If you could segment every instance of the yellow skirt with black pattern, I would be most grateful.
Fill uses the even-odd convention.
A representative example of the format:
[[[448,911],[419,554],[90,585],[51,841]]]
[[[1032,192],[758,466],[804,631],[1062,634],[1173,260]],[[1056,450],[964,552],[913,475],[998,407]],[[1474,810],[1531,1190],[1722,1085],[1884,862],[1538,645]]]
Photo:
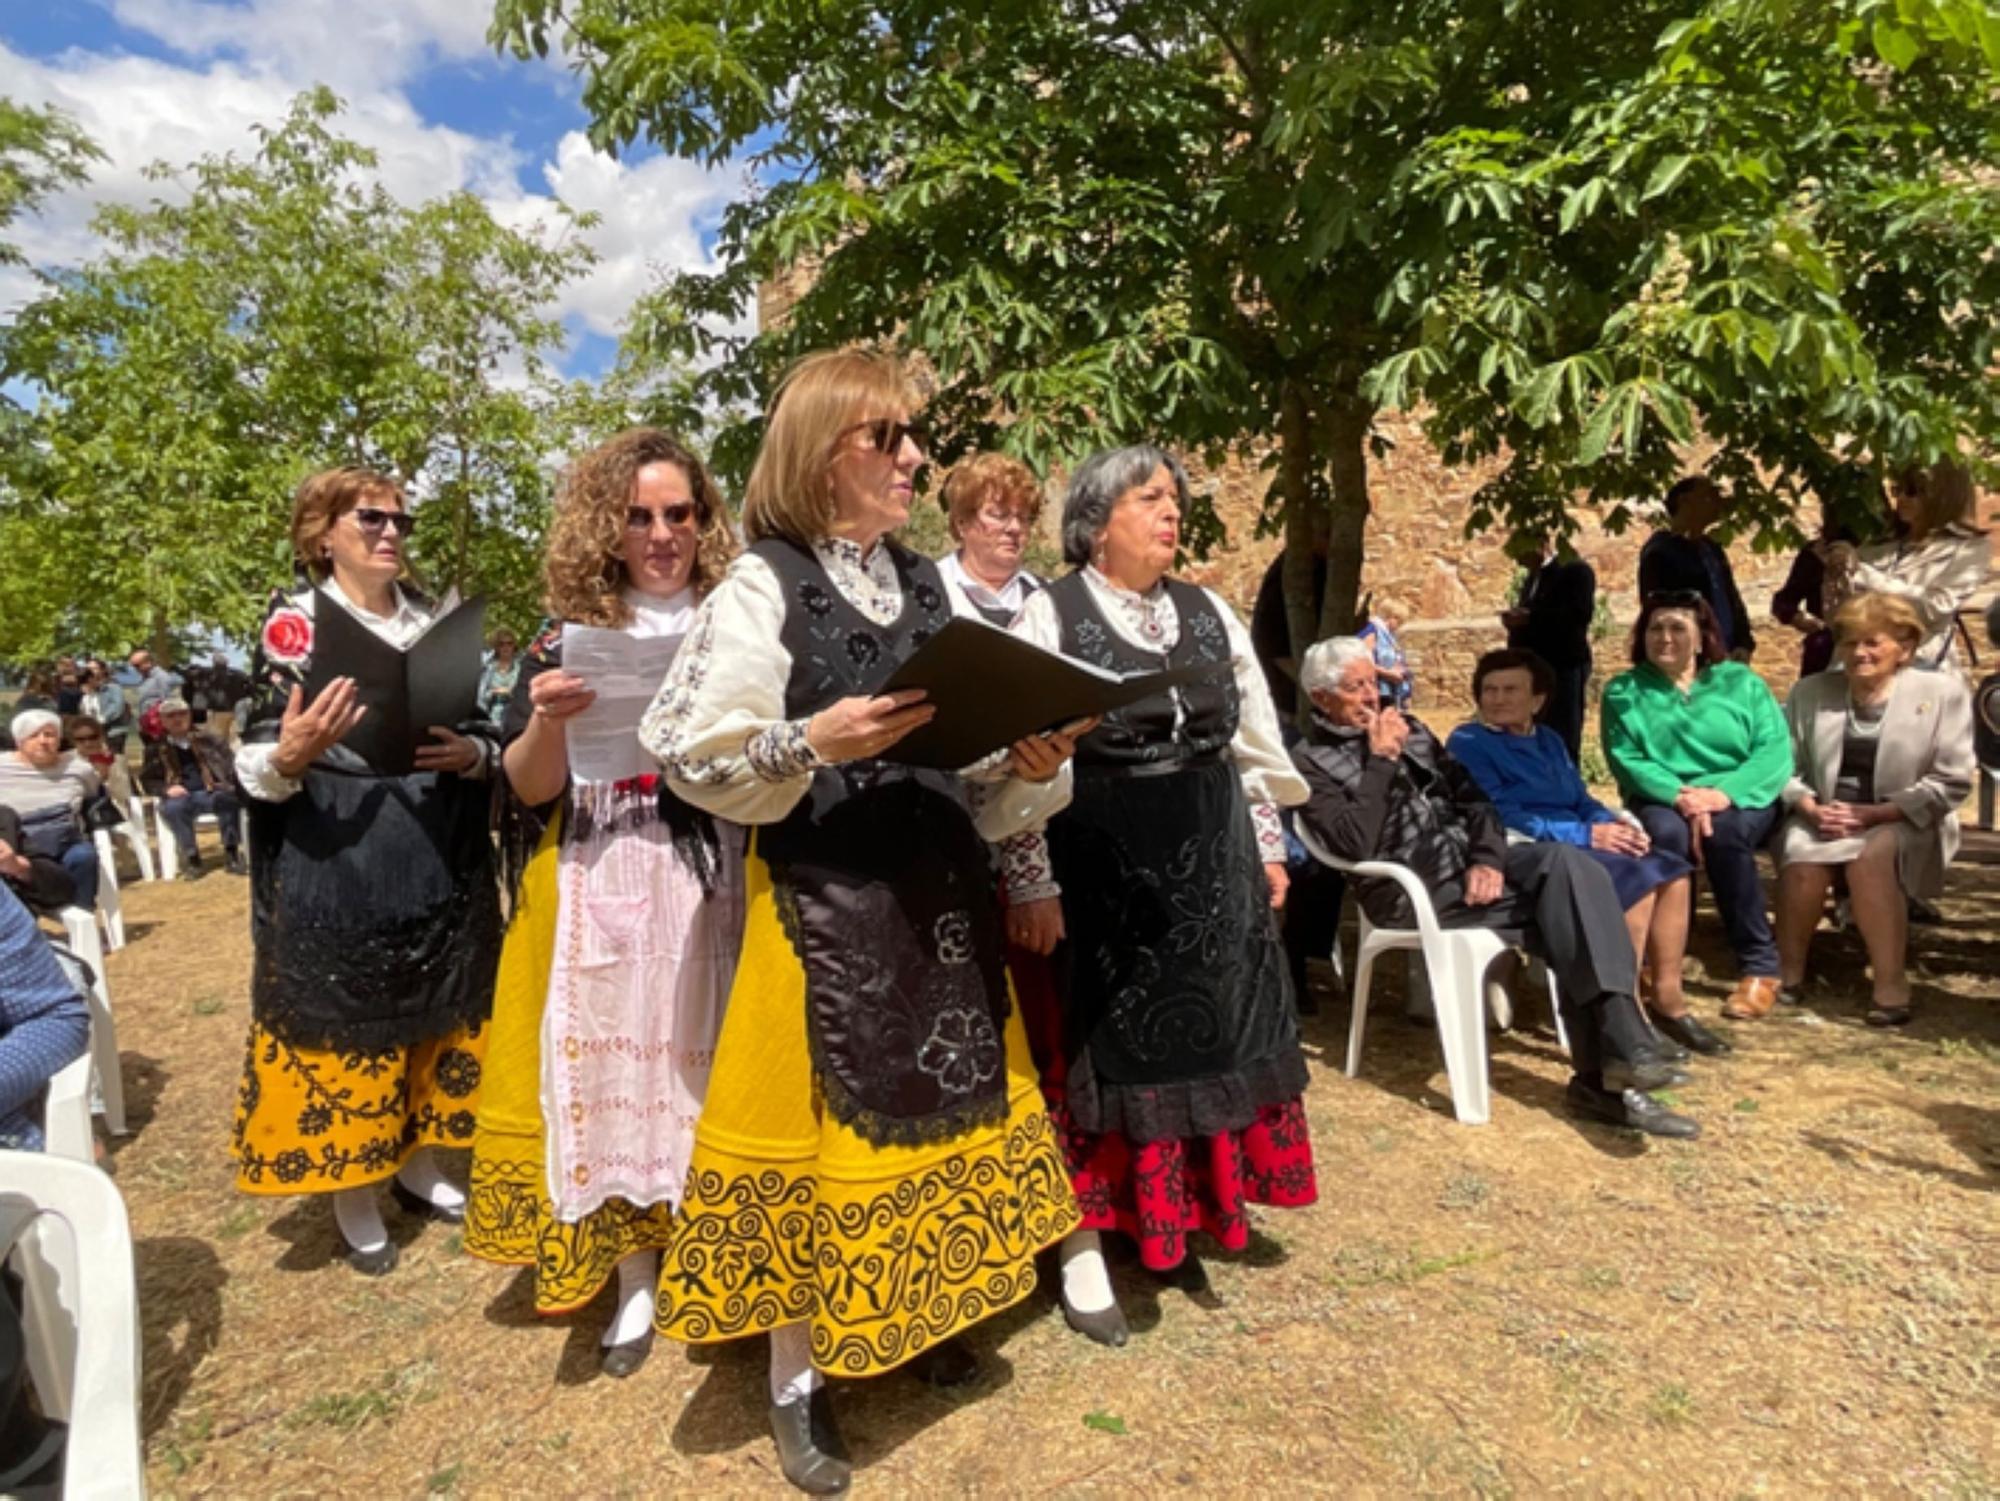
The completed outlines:
[[[500,958],[473,1152],[464,1233],[465,1250],[486,1262],[535,1268],[534,1309],[543,1316],[569,1312],[593,1300],[626,1255],[665,1246],[672,1218],[668,1205],[642,1207],[614,1198],[575,1224],[558,1220],[546,1191],[540,1041],[557,931],[560,818],[553,820],[525,870]]]
[[[687,1343],[714,1343],[810,1320],[812,1358],[818,1369],[850,1377],[882,1373],[1025,1298],[1035,1286],[1034,1255],[1076,1227],[1080,1219],[1055,1131],[1047,1115],[1017,1008],[1007,1019],[1008,1114],[1002,1125],[972,1130],[949,1142],[910,1147],[872,1145],[823,1110],[808,1053],[804,972],[781,926],[768,867],[753,849],[747,863],[748,908],[742,955],[729,1000],[682,1208],[664,1255],[656,1313],[658,1331]]]

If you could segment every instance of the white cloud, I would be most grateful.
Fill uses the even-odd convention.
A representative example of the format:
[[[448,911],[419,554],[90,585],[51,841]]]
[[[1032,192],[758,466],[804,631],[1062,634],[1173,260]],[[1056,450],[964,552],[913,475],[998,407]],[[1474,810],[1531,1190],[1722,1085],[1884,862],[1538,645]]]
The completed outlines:
[[[601,258],[591,274],[569,289],[556,309],[571,329],[614,336],[633,301],[666,270],[708,267],[699,236],[741,186],[738,174],[658,155],[624,162],[595,151],[580,132],[564,134],[552,159],[538,160],[507,136],[480,136],[424,119],[398,86],[437,60],[491,55],[483,37],[485,6],[457,0],[259,0],[247,6],[216,6],[189,0],[114,0],[120,21],[171,40],[196,65],[76,49],[50,59],[27,58],[0,45],[0,96],[67,111],[107,154],[83,188],[60,195],[39,215],[18,221],[9,234],[36,265],[74,265],[94,252],[89,217],[104,203],[140,204],[175,193],[172,183],[149,180],[143,170],[155,160],[182,165],[208,154],[256,152],[255,126],[278,123],[296,93],[334,72],[353,72],[358,84],[340,90],[348,106],[334,128],[378,151],[381,182],[398,198],[411,203],[463,188],[482,196],[502,222],[518,228],[556,221],[554,198],[602,217],[587,237]],[[31,285],[21,275],[0,273],[0,315],[23,300]],[[352,63],[375,56],[372,80]]]

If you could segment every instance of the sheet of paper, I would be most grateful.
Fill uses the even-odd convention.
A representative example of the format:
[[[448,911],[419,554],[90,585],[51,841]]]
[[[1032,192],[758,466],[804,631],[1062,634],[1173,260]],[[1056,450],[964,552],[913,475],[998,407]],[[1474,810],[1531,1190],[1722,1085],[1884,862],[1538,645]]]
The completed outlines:
[[[576,779],[597,782],[617,781],[660,769],[638,739],[640,721],[659,689],[684,637],[676,635],[639,639],[626,632],[569,624],[563,630],[563,671],[584,680],[598,695],[589,708],[567,720],[566,737],[570,772]]]

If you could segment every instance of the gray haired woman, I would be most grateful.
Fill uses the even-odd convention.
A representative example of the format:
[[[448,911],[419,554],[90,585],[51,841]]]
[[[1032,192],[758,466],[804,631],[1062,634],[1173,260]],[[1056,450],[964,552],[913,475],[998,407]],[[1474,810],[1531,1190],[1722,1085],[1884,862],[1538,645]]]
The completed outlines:
[[[1137,1240],[1143,1264],[1191,1290],[1204,1284],[1185,1237],[1201,1229],[1232,1251],[1247,1244],[1249,1203],[1304,1206],[1317,1194],[1301,1094],[1306,1081],[1289,973],[1274,917],[1287,889],[1279,806],[1303,802],[1307,790],[1283,750],[1275,711],[1245,627],[1214,593],[1170,576],[1190,495],[1181,463],[1155,446],[1135,446],[1095,455],[1074,472],[1061,521],[1065,557],[1076,570],[1030,598],[1013,630],[1041,646],[1120,673],[1188,666],[1207,668],[1195,681],[1111,714],[1076,743],[1074,798],[1067,809],[1003,845],[1016,988],[1084,1221],[1063,1244],[1063,1302],[1072,1327],[1103,1344],[1124,1344],[1128,1331],[1106,1279],[1098,1232],[1114,1228]]]

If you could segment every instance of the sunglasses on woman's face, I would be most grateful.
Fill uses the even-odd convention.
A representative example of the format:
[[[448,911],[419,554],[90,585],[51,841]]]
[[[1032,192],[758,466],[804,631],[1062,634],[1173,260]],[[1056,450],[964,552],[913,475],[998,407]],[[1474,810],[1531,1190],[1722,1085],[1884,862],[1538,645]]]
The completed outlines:
[[[375,507],[359,507],[350,512],[360,530],[367,536],[378,536],[386,529],[393,529],[399,537],[408,537],[414,532],[417,519],[413,514],[401,511],[392,511]]]
[[[907,439],[913,443],[921,454],[928,454],[929,441],[927,427],[919,420],[901,421],[888,418],[879,418],[855,424],[845,430],[843,436],[857,432],[866,434],[875,450],[893,458],[900,453],[903,442]]]
[[[657,521],[671,528],[680,528],[688,525],[695,519],[697,508],[693,503],[675,503],[655,511],[636,506],[628,508],[626,524],[628,530],[634,532],[650,532]]]

